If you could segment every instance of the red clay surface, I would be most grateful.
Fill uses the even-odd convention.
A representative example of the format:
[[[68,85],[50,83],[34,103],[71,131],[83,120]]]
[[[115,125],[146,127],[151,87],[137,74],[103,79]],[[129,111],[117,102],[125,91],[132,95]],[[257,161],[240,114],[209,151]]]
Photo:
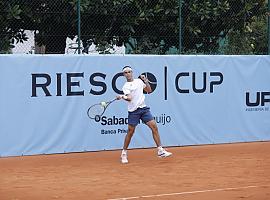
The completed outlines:
[[[255,143],[247,143],[216,145],[166,148],[173,153],[172,157],[161,159],[156,156],[156,149],[145,149],[129,150],[129,164],[124,165],[119,162],[120,151],[110,151],[64,154],[0,158],[0,200],[49,200],[54,199],[69,200],[122,199],[163,200],[167,199],[176,200],[270,200],[270,142],[259,142]]]

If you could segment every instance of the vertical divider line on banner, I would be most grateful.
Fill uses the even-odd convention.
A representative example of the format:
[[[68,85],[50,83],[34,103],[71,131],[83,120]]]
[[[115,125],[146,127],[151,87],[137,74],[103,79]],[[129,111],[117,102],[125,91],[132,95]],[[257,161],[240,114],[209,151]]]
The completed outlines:
[[[167,100],[167,66],[165,66],[164,69],[164,99]]]

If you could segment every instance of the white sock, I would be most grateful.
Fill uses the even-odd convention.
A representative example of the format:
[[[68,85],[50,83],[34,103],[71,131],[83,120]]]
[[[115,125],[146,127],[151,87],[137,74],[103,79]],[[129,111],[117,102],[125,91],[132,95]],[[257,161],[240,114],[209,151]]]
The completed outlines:
[[[123,148],[122,153],[123,154],[127,154],[127,150],[124,150]]]
[[[162,151],[163,149],[162,145],[161,147],[160,145],[158,148],[159,151]]]

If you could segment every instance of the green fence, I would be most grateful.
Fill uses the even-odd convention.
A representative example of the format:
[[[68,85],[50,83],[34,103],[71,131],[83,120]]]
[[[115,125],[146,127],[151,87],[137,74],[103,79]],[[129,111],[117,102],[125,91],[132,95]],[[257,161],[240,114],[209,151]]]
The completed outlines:
[[[144,54],[251,54],[270,54],[270,34],[269,5],[267,0],[0,0],[0,53],[69,54]]]

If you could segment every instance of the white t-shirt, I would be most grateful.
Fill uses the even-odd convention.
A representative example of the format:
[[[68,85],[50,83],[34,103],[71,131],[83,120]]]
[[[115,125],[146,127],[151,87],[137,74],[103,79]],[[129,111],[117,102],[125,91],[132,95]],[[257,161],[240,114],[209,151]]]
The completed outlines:
[[[140,79],[135,79],[131,82],[126,82],[123,87],[123,93],[126,95],[131,95],[132,100],[130,101],[128,101],[128,111],[130,112],[134,111],[138,108],[142,108],[146,106],[145,103],[145,97],[143,93],[143,90],[146,86],[144,82]]]

